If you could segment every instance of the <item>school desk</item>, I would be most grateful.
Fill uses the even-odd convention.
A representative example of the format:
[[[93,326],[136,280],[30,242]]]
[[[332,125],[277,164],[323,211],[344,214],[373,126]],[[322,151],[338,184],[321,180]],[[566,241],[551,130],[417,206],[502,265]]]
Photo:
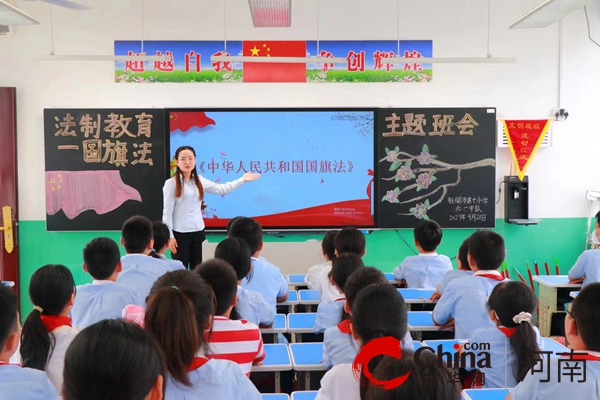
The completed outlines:
[[[461,399],[466,400],[504,400],[508,394],[512,389],[471,389],[463,390],[461,394]]]
[[[388,280],[391,284],[398,284],[399,282],[394,279],[393,273],[385,273],[385,275]]]
[[[289,290],[288,293],[288,298],[285,302],[279,303],[276,304],[279,306],[293,306],[299,304],[298,296],[298,292],[295,290]]]
[[[431,296],[437,291],[430,289],[423,289],[405,288],[397,289],[404,299],[409,311],[411,310],[411,304],[430,304],[434,302],[430,300]]]
[[[422,332],[427,331],[436,331],[440,330],[439,327],[434,324],[432,316],[433,313],[429,311],[408,311],[408,325],[409,331],[416,333],[416,340],[421,341],[422,336]],[[448,327],[444,331],[450,330]]]
[[[579,293],[579,291],[573,291],[569,293],[570,297],[575,298],[576,298]]]
[[[420,348],[424,346],[423,345],[421,342],[417,341],[413,341],[413,348],[415,352]]]
[[[292,392],[291,397],[292,400],[313,400],[316,398],[318,391],[295,391],[297,392]]]
[[[279,393],[275,394],[261,394],[261,399],[264,400],[290,400],[290,398],[288,394],[282,393]]]
[[[292,369],[291,358],[290,359],[289,349],[287,344],[264,344],[264,348],[266,356],[262,363],[263,365],[252,367],[252,372],[275,372],[275,391],[278,392],[281,390],[281,380],[280,371],[288,371]]]
[[[534,276],[533,278],[539,285],[539,328],[541,336],[548,337],[551,333],[551,325],[552,315],[558,312],[563,312],[562,310],[558,310],[558,292],[567,289],[576,289],[581,287],[581,284],[570,284],[569,281],[568,275],[557,275],[555,276]]]
[[[570,353],[570,349],[563,345],[562,345],[554,340],[549,338],[542,338],[543,344],[544,342],[544,347],[542,351],[550,351],[553,353],[549,356],[552,357],[559,357],[559,354],[566,353]]]
[[[287,320],[285,314],[276,314],[274,320],[274,325],[270,328],[261,328],[260,331],[263,334],[275,334],[275,339],[278,333],[287,333]]]
[[[310,390],[310,371],[325,371],[321,362],[323,351],[323,343],[292,343],[290,346],[291,357],[293,370],[299,373],[298,383],[302,382],[302,375],[304,375],[304,390]]]
[[[294,287],[303,286],[307,286],[306,281],[305,283],[306,274],[291,274],[287,276],[288,284],[290,286]]]
[[[12,281],[0,281],[0,283],[6,286],[10,287],[14,287],[15,285],[16,284]]]
[[[316,319],[316,313],[296,313],[292,314],[287,314],[287,321],[288,333],[294,334],[295,340],[297,342],[301,342],[301,334],[306,333],[314,333],[314,326]]]
[[[448,352],[454,356],[457,350],[456,345],[460,345],[467,342],[466,340],[456,340],[450,339],[452,340],[427,340],[422,342],[424,347],[428,347],[433,348],[437,355],[438,346],[442,344],[442,352]]]
[[[321,301],[321,296],[318,290],[299,290],[298,294],[299,296],[299,304],[304,305],[318,305]]]

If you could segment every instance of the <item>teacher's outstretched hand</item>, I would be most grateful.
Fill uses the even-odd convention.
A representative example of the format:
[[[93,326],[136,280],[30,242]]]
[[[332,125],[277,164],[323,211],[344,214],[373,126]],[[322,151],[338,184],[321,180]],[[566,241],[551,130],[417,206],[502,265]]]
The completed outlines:
[[[254,181],[260,178],[260,174],[245,173],[242,177],[230,182],[219,184],[209,180],[199,175],[196,169],[196,152],[191,146],[182,146],[177,149],[174,157],[177,164],[177,168],[172,178],[166,180],[163,190],[163,221],[169,228],[171,237],[169,241],[169,247],[174,258],[178,259],[188,268],[193,269],[198,264],[202,262],[202,244],[205,239],[204,230],[205,226],[202,216],[202,203],[205,193],[220,195],[225,195],[240,187],[246,182]]]

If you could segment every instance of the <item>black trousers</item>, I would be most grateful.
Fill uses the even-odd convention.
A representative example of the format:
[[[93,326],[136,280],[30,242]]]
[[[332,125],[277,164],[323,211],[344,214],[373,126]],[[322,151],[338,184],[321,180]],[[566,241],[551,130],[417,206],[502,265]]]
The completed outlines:
[[[177,253],[172,255],[174,259],[180,260],[187,269],[193,269],[202,262],[202,244],[206,237],[203,231],[200,231],[184,233],[173,231],[173,234],[177,242]]]

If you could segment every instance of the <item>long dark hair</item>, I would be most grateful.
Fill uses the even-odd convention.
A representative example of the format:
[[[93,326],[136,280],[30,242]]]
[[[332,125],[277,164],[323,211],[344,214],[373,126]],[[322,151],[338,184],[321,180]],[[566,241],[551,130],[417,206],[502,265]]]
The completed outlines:
[[[181,170],[178,165],[174,174],[176,186],[176,190],[175,194],[176,198],[182,197],[183,191],[183,186],[181,182],[183,175]],[[198,189],[199,193],[199,199],[203,201],[204,195],[204,190],[199,178],[196,167],[195,166],[191,172],[191,178],[195,183]],[[178,160],[181,151],[188,150],[192,152],[195,158],[196,157],[196,153],[193,147],[189,146],[181,146],[176,150],[175,155],[175,159]]]
[[[82,330],[75,338],[68,348],[65,358],[63,392],[64,400],[144,400],[153,387],[159,375],[163,377],[163,393],[166,382],[166,370],[162,352],[152,335],[137,325],[119,320],[103,320]]]
[[[213,291],[207,283],[197,274],[188,270],[180,270],[169,272],[157,279],[152,288],[148,297],[145,315],[145,327],[157,340],[166,355],[167,370],[174,380],[188,386],[192,386],[188,376],[188,369],[199,350],[207,351],[207,341],[204,334],[207,324],[215,312],[215,304]]]
[[[29,286],[29,295],[32,303],[43,310],[34,309],[28,316],[23,326],[21,338],[21,354],[23,367],[32,368],[45,371],[46,365],[55,347],[55,338],[52,333],[48,333],[42,321],[41,316],[58,316],[65,308],[71,297],[76,291],[74,279],[69,269],[63,265],[51,264],[46,265],[35,271],[31,278]]]
[[[352,324],[355,334],[361,339],[363,346],[375,339],[390,336],[401,342],[407,333],[407,307],[402,295],[387,281],[386,283],[370,285],[359,292],[352,307]],[[360,389],[361,399],[365,398],[367,388],[370,384],[364,373],[364,365],[360,380]],[[372,358],[368,366],[369,370],[373,371],[381,360],[382,356]]]
[[[499,284],[494,288],[488,300],[488,308],[496,313],[501,325],[508,328],[518,328],[510,339],[510,343],[514,351],[517,361],[513,367],[513,373],[518,383],[521,382],[525,377],[535,361],[541,358],[540,355],[535,353],[540,351],[538,346],[536,334],[531,324],[527,322],[523,322],[518,324],[513,321],[514,317],[522,312],[533,314],[538,304],[537,297],[531,288],[522,282],[514,281],[507,281]]]
[[[430,352],[424,352],[419,355],[419,362],[416,362],[414,353],[410,351],[403,351],[400,359],[385,356],[373,372],[374,378],[385,382],[403,376],[409,372],[409,376],[403,384],[392,389],[384,389],[379,386],[371,385],[366,392],[366,396],[360,399],[373,400],[459,400],[461,389],[460,384],[448,382],[448,369],[439,363],[436,355]]]

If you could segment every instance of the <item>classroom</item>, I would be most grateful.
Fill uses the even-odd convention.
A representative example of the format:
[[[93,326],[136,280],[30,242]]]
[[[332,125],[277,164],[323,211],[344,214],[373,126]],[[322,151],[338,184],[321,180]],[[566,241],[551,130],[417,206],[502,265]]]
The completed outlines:
[[[599,241],[600,183],[592,178],[599,137],[594,133],[595,98],[594,59],[600,57],[600,3],[596,1],[536,0],[424,0],[416,4],[404,0],[173,0],[0,0],[0,218],[0,279],[17,297],[18,321],[25,328],[31,312],[46,315],[34,301],[36,273],[48,264],[60,264],[78,289],[109,278],[92,278],[84,249],[99,236],[125,260],[139,252],[126,247],[125,221],[137,215],[166,224],[165,249],[148,248],[160,257],[178,259],[187,267],[212,259],[232,236],[225,226],[235,216],[253,217],[263,228],[258,250],[249,242],[255,276],[235,280],[259,293],[261,268],[276,268],[286,281],[271,302],[271,324],[260,322],[260,344],[266,359],[244,371],[264,399],[346,398],[328,377],[322,360],[325,329],[316,331],[321,306],[334,301],[310,285],[309,268],[329,261],[324,252],[327,231],[353,227],[365,241],[361,265],[382,271],[408,311],[404,321],[415,364],[419,348],[460,358],[468,345],[459,316],[437,319],[441,311],[438,283],[413,285],[396,271],[406,258],[420,258],[416,228],[434,220],[443,229],[443,240],[432,252],[449,257],[448,267],[460,271],[459,249],[466,239],[480,230],[500,235],[505,253],[498,269],[501,277],[533,289],[536,305],[525,319],[535,330],[542,351],[568,352],[585,349],[597,358],[593,347],[568,330],[586,304],[576,302],[578,292],[591,285],[582,297],[589,300],[600,265],[593,257]],[[510,392],[524,379],[500,385],[468,383],[461,363],[458,395],[437,393],[440,399],[549,398],[547,387]],[[192,223],[202,227],[194,230],[176,229],[178,204],[189,200],[176,195],[174,173],[182,177],[183,187],[196,190],[194,175],[203,191]],[[154,277],[134,310],[152,332],[148,315]],[[155,380],[140,399],[182,398],[161,390]],[[487,288],[480,311],[495,322],[488,301],[493,287]],[[166,219],[168,181],[172,181],[171,220]],[[559,399],[576,393],[572,384],[554,392]],[[69,196],[59,195],[63,176],[71,187]],[[0,399],[3,391],[3,353],[0,347]],[[588,358],[588,380],[600,380],[595,371]],[[362,394],[357,398],[395,398],[388,394]],[[216,292],[209,279],[198,269],[207,289]],[[600,399],[600,394],[583,389],[581,395]],[[335,291],[333,270],[325,281]],[[170,250],[191,248],[188,257]],[[418,384],[410,381],[410,391],[417,394]],[[16,385],[5,387],[19,398]],[[53,386],[59,378],[46,371]],[[76,308],[79,290],[69,302]],[[64,399],[79,397],[58,392]],[[282,58],[279,65],[266,57]]]

